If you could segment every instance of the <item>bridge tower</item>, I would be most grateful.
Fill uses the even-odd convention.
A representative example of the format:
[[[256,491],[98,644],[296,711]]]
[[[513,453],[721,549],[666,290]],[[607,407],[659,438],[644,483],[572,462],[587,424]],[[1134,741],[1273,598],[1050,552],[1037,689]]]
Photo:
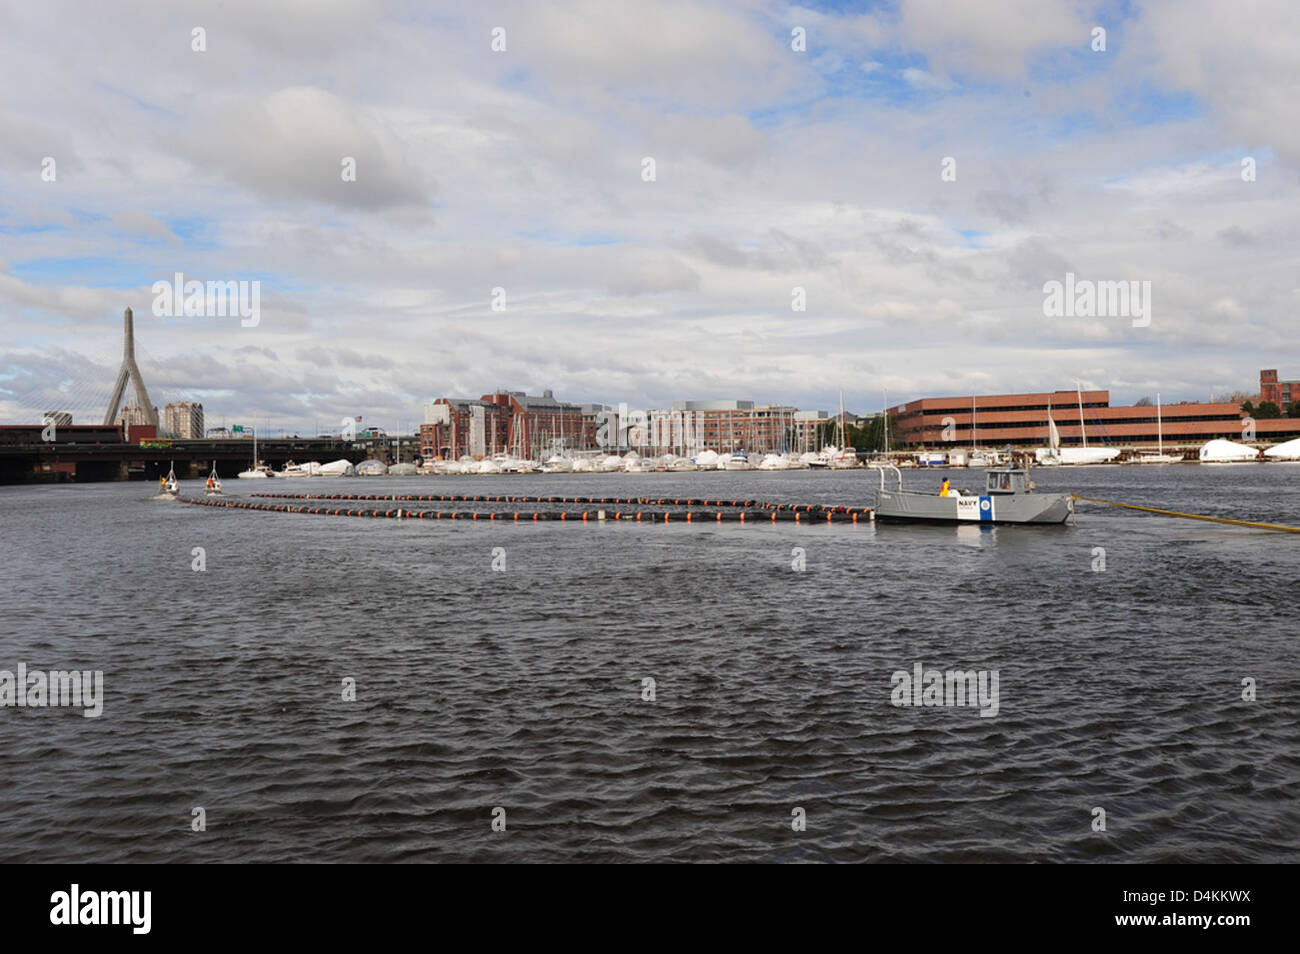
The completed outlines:
[[[135,357],[132,309],[128,307],[124,313],[124,349],[123,360],[104,419],[104,425],[112,425],[122,403],[128,378],[133,382],[137,399],[149,425],[158,427],[158,416],[151,402]]]

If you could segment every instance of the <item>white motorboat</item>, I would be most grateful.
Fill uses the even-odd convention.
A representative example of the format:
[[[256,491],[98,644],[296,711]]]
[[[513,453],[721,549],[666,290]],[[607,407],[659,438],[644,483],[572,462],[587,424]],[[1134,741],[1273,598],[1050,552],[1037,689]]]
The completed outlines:
[[[747,471],[753,469],[746,454],[742,451],[737,451],[728,455],[723,465],[723,469],[730,471]]]
[[[274,472],[273,476],[284,479],[291,478],[301,478],[321,476],[322,465],[314,460],[300,465],[290,461],[278,472]]]
[[[325,477],[356,476],[356,471],[354,465],[345,459],[340,459],[321,466],[319,475]]]

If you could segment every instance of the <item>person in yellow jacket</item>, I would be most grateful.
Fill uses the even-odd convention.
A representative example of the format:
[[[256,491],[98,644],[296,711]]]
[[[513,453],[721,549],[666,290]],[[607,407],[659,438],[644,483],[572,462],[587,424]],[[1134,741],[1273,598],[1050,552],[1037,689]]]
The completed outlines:
[[[939,496],[944,497],[949,496],[950,490],[950,482],[946,477],[942,483],[940,493],[939,491]]]

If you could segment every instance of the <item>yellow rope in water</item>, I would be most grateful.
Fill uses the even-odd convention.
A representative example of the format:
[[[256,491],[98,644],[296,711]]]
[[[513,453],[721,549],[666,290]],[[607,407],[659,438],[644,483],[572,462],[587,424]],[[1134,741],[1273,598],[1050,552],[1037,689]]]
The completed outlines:
[[[1300,527],[1255,522],[1203,515],[1193,514],[1161,509],[1146,507],[1087,497],[1076,494],[1070,494],[1074,499],[1112,506],[1164,515],[1244,526],[1282,532],[1300,533]]]

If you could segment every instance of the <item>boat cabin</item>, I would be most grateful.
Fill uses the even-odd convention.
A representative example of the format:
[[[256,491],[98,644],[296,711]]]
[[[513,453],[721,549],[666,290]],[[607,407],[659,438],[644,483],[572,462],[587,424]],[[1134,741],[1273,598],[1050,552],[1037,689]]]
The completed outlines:
[[[1027,471],[1021,468],[1008,468],[992,468],[987,471],[987,494],[1005,494],[1028,493],[1032,489],[1028,477]]]

